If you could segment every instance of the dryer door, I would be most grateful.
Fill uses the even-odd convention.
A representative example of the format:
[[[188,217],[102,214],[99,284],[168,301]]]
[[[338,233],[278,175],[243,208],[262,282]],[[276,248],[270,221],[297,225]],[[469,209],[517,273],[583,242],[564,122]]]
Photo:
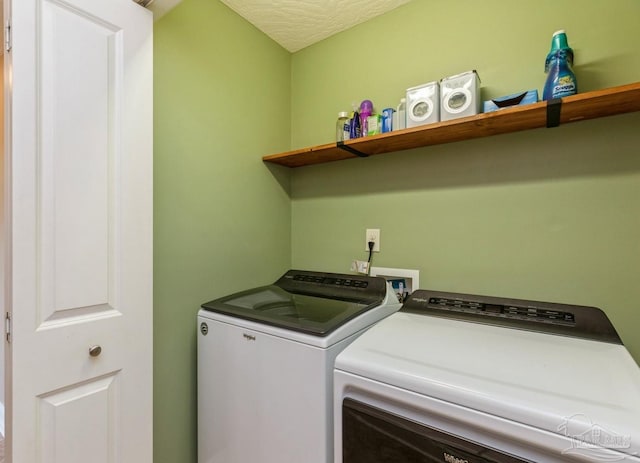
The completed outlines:
[[[420,424],[351,399],[344,399],[343,404],[343,463],[381,463],[400,462],[423,463],[442,462],[459,463],[464,462],[485,463],[516,463],[530,461],[517,458]]]

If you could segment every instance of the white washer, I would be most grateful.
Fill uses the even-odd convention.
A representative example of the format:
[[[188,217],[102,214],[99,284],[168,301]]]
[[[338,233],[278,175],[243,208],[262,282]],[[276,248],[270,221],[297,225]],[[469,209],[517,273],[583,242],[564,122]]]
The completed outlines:
[[[373,324],[399,309],[400,303],[383,278],[291,270],[272,285],[249,290],[203,304],[198,316],[198,463],[329,463],[333,461],[333,407],[332,376],[335,357],[350,343]]]
[[[604,313],[596,308],[417,290],[413,293],[400,311],[382,321],[354,342],[337,357],[334,375],[335,398],[335,463],[430,462],[579,462],[612,461],[640,462],[640,370],[624,346]]]

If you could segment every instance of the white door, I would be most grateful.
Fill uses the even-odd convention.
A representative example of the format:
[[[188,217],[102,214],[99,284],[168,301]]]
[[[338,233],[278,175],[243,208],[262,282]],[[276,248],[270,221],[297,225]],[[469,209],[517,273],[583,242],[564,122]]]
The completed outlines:
[[[8,115],[6,165],[7,292],[4,309],[11,315],[11,331],[7,351],[7,451],[13,463],[151,463],[152,453],[152,14],[130,0],[3,0],[11,3],[11,52],[6,54]]]

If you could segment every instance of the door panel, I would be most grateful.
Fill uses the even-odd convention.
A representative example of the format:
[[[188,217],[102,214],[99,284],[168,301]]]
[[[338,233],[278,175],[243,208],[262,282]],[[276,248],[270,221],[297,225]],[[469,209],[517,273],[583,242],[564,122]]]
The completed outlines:
[[[113,274],[118,263],[113,245],[113,231],[118,229],[115,196],[117,182],[115,165],[122,154],[118,139],[116,115],[121,102],[122,52],[122,31],[58,2],[44,1],[40,23],[41,37],[39,41],[40,55],[38,107],[40,145],[36,161],[40,180],[38,206],[42,219],[39,229],[41,323],[58,322],[82,315],[85,321],[89,314],[102,315],[113,308],[114,281]]]
[[[117,457],[116,409],[118,377],[116,374],[78,384],[41,396],[39,402],[41,459],[43,463],[65,462],[70,463],[114,463],[118,461]],[[79,417],[85,426],[79,430],[77,424]],[[72,440],[67,437],[74,436]]]
[[[74,463],[79,462],[151,463],[152,459],[152,19],[151,13],[130,0],[12,0],[10,4],[13,36],[12,52],[5,57],[9,81],[9,130],[6,169],[8,280],[5,307],[12,316],[12,335],[8,346],[7,403],[7,452],[14,462]],[[91,346],[101,346],[99,356],[90,355]]]

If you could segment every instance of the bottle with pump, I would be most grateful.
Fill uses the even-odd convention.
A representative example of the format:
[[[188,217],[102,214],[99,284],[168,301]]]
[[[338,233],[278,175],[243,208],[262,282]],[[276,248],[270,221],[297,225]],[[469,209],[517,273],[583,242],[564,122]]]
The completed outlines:
[[[553,34],[551,48],[545,63],[545,71],[548,75],[546,81],[543,92],[543,100],[548,100],[556,98],[560,98],[576,94],[578,90],[576,77],[572,69],[574,56],[573,50],[569,47],[566,34],[564,30],[559,30]]]

